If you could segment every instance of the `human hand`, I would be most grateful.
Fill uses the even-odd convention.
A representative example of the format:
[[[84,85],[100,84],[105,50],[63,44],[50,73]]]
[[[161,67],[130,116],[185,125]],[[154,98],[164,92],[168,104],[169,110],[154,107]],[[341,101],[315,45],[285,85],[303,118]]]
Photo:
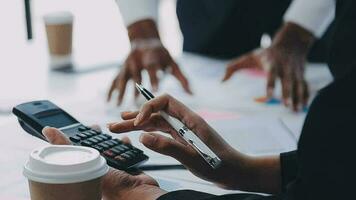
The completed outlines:
[[[149,200],[157,199],[158,197],[162,195],[167,192],[160,189],[157,182],[151,177],[143,173],[139,173],[139,172],[131,174],[118,170],[111,168],[107,174],[103,177],[102,182],[102,191],[104,200],[122,200],[126,199]],[[47,127],[42,130],[43,134],[51,144],[62,145],[70,145],[71,143],[69,139],[60,131],[55,128]],[[130,142],[128,138],[123,138],[123,141],[127,143]]]
[[[145,103],[139,112],[126,112],[122,113],[123,122],[108,124],[110,131],[117,133],[124,133],[130,131],[139,130],[150,131],[150,133],[143,133],[139,140],[148,148],[159,153],[167,155],[176,159],[194,174],[201,178],[215,183],[223,187],[230,188],[246,188],[246,183],[251,177],[248,171],[250,167],[249,157],[242,154],[236,151],[211,127],[199,116],[175,99],[168,95],[164,95],[155,98]],[[221,166],[216,169],[211,168],[199,154],[179,136],[177,132],[160,116],[159,111],[163,111],[180,120],[191,130],[221,158],[222,162]],[[152,131],[161,131],[170,134],[174,139],[162,135],[157,133],[152,133]]]
[[[268,71],[267,86],[267,96],[272,98],[276,80],[278,77],[282,84],[282,96],[284,105],[288,107],[292,106],[293,110],[296,111],[300,110],[302,106],[306,106],[308,102],[309,94],[308,86],[304,76],[306,58],[310,47],[314,40],[312,34],[297,25],[291,23],[287,23],[280,30],[275,37],[272,44],[269,48],[257,50],[242,56],[233,61],[228,66],[223,81],[227,81],[238,70],[249,68],[256,68]]]
[[[169,72],[179,81],[186,92],[192,94],[189,86],[189,82],[182,72],[177,64],[173,59],[166,48],[161,43],[155,23],[151,20],[145,20],[132,25],[128,29],[131,42],[131,50],[121,70],[112,83],[108,95],[108,100],[110,100],[113,92],[119,90],[118,103],[120,105],[123,99],[128,81],[131,79],[135,82],[141,84],[142,79],[141,74],[142,70],[147,70],[153,90],[155,91],[158,89],[159,81],[157,74],[158,71]],[[138,93],[135,91],[136,97]]]

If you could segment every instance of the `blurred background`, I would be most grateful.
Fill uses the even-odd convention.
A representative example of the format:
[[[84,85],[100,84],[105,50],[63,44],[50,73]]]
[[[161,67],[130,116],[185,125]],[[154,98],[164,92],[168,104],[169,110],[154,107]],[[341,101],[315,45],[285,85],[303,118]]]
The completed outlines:
[[[73,42],[74,62],[81,68],[104,65],[115,63],[121,63],[126,56],[129,50],[129,44],[125,27],[122,22],[118,7],[114,0],[30,0],[32,20],[33,40],[27,40],[24,0],[0,0],[0,24],[1,28],[0,39],[0,85],[1,97],[12,98],[18,98],[20,95],[17,90],[21,91],[21,96],[27,96],[26,88],[43,87],[40,85],[36,86],[34,79],[39,78],[45,78],[48,76],[37,76],[35,72],[42,73],[43,71],[36,68],[48,67],[48,55],[47,42],[43,17],[45,14],[57,11],[69,11],[74,14]],[[176,2],[173,0],[163,0],[160,6],[160,19],[159,26],[163,42],[173,55],[176,56],[181,55],[182,37],[179,31],[175,8]],[[7,87],[11,84],[11,88]]]
[[[26,100],[40,98],[48,98],[48,93],[58,88],[63,88],[63,80],[74,81],[68,76],[59,76],[62,80],[58,83],[55,79],[58,79],[58,75],[53,75],[48,68],[49,59],[47,41],[43,16],[46,14],[58,11],[68,11],[72,12],[74,16],[73,35],[73,54],[76,67],[82,69],[95,67],[96,68],[104,68],[109,65],[118,68],[128,54],[129,48],[129,43],[126,30],[123,23],[115,0],[29,0],[31,8],[33,39],[28,41],[27,36],[25,14],[25,0],[0,0],[0,106],[0,110],[7,110],[15,104]],[[159,25],[163,42],[170,51],[173,56],[180,56],[182,49],[182,37],[178,25],[175,8],[177,2],[173,0],[163,0],[160,5],[160,17]],[[105,91],[109,86],[111,77],[117,74],[110,72],[111,76],[105,78]],[[80,88],[90,87],[79,83],[68,83],[69,86]]]

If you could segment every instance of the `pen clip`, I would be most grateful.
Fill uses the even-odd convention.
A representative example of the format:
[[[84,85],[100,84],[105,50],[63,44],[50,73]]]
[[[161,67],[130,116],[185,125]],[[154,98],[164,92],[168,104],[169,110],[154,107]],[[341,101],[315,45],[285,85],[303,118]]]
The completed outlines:
[[[204,159],[206,161],[210,164],[209,165],[215,169],[220,166],[221,160],[218,158],[213,158],[207,154],[197,146],[194,142],[195,141],[193,141],[189,139],[188,142],[189,140],[189,142],[193,147]]]

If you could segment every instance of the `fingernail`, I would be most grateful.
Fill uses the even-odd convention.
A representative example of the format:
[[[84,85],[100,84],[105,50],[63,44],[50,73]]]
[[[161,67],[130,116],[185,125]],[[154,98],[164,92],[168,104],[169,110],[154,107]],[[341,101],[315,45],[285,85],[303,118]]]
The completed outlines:
[[[156,138],[156,137],[150,134],[146,133],[145,133],[141,135],[139,139],[139,141],[143,144],[147,146],[153,146],[155,142]]]
[[[142,115],[140,112],[136,117],[135,121],[134,122],[134,126],[137,126],[141,121]]]
[[[52,127],[47,126],[42,129],[42,133],[49,142],[51,139],[48,135],[48,133],[51,133],[46,131],[50,128]]]
[[[106,127],[109,128],[116,123],[111,122],[113,123],[108,123],[107,122]]]
[[[45,126],[42,130],[42,134],[44,134],[45,133],[47,129],[52,128],[48,126]]]
[[[133,111],[124,111],[120,113],[121,115],[131,113]]]

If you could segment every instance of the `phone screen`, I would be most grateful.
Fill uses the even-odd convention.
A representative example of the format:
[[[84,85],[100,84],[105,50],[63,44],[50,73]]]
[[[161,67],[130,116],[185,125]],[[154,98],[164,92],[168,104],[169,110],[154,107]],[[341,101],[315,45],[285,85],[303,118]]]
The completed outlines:
[[[76,121],[69,116],[65,114],[61,113],[57,113],[53,115],[49,115],[38,117],[44,126],[49,126],[53,127],[58,128],[64,127],[72,124],[77,123]]]

